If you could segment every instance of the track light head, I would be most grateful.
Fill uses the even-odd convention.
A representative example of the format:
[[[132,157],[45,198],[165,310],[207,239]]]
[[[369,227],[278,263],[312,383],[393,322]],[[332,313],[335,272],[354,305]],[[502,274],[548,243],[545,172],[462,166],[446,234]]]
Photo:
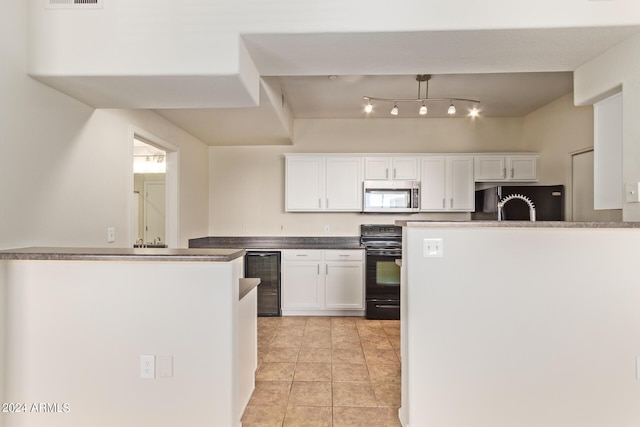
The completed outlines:
[[[424,102],[423,103],[419,110],[419,114],[422,115],[426,115],[427,113],[427,107]]]
[[[370,113],[373,111],[373,105],[369,102],[368,102],[364,109],[365,113],[369,114]]]
[[[452,115],[456,113],[456,109],[453,103],[451,103],[448,109],[447,113],[450,115]]]
[[[390,112],[391,115],[397,116],[399,112],[399,110],[396,103],[395,105],[394,103],[394,106]]]

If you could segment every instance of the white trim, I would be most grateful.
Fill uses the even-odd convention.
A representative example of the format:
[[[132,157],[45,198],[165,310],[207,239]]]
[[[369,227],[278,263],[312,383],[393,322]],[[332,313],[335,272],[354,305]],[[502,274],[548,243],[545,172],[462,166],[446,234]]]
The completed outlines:
[[[136,137],[167,152],[166,192],[166,242],[169,248],[174,248],[178,247],[179,237],[179,173],[180,155],[179,148],[172,144],[144,130],[131,125],[129,131],[129,154],[128,181],[129,185],[128,194],[128,207],[127,211],[129,214],[128,241],[133,243],[133,237],[132,235],[134,228],[132,223],[133,219],[133,193],[134,189],[133,174],[133,150],[134,138]]]
[[[573,194],[574,188],[574,160],[576,156],[594,151],[594,146],[584,148],[568,153],[568,175],[567,180],[568,184],[565,189],[565,219],[568,221],[573,221],[574,217]]]

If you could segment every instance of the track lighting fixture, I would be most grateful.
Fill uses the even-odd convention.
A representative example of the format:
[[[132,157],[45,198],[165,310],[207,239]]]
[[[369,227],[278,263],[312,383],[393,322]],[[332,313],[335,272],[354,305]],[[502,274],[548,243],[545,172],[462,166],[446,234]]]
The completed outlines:
[[[418,97],[409,99],[381,98],[366,96],[362,97],[367,101],[367,103],[364,109],[367,114],[371,113],[373,110],[373,106],[372,101],[393,103],[393,107],[390,112],[390,114],[396,116],[399,114],[398,103],[422,103],[418,111],[419,115],[426,116],[428,113],[428,103],[449,102],[450,104],[446,112],[450,115],[456,115],[456,108],[454,103],[470,103],[475,104],[474,108],[471,113],[473,117],[477,116],[477,107],[480,101],[471,99],[459,98],[430,98],[428,94],[429,88],[429,81],[432,76],[428,74],[420,74],[416,76],[416,80],[418,83]],[[426,81],[426,89],[424,98],[421,95],[421,83]],[[473,113],[474,109],[476,113]]]

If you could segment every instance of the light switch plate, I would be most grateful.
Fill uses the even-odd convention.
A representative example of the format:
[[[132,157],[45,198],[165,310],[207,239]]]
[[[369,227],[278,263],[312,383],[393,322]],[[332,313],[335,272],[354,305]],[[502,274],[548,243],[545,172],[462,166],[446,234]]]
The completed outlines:
[[[108,227],[107,230],[107,243],[114,243],[115,241],[115,228],[113,227]]]
[[[428,239],[423,239],[423,255],[425,258],[432,257],[443,257],[443,239],[439,238],[432,238]]]
[[[157,358],[157,374],[158,378],[169,378],[173,376],[173,356],[160,356],[160,354]]]

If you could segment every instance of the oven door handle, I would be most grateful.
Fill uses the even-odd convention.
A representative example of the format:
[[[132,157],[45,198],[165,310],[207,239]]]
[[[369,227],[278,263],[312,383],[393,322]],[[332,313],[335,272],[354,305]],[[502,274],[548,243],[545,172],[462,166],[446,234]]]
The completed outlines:
[[[384,256],[401,257],[402,255],[402,251],[400,250],[366,250],[366,255],[380,256]]]
[[[394,308],[392,309],[399,308],[399,305],[382,305],[376,304],[375,307],[378,308],[389,309]]]

